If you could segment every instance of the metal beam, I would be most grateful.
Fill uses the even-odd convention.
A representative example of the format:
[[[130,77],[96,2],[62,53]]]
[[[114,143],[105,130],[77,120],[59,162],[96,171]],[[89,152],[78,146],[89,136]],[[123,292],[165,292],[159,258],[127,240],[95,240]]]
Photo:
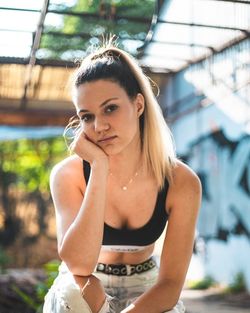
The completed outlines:
[[[156,1],[155,2],[155,11],[152,17],[150,27],[144,42],[139,48],[137,48],[138,53],[137,56],[139,59],[143,54],[143,52],[149,43],[150,42],[151,42],[154,32],[157,22],[160,11],[161,8],[164,2],[165,1],[158,0]]]
[[[193,65],[191,64],[196,64],[201,63],[206,60],[215,55],[222,53],[228,49],[234,46],[236,46],[242,42],[248,39],[250,35],[246,36],[244,36],[236,38],[233,40],[231,40],[220,48],[215,51],[216,52],[211,53],[211,55],[207,56],[204,57],[204,56],[201,57],[196,60],[195,60],[187,65],[188,66]],[[184,68],[180,70],[182,70],[186,68],[185,66]]]
[[[99,13],[78,12],[68,11],[61,11],[48,9],[46,13],[50,13],[62,15],[66,15],[73,16],[81,18],[93,18],[105,20]],[[151,19],[146,17],[141,17],[137,16],[135,17],[120,15],[115,15],[113,18],[114,21],[121,20],[119,19],[124,19],[138,23],[150,24],[151,23]],[[32,9],[25,9],[6,7],[0,7],[0,10],[8,10],[26,12],[40,12],[40,10]]]
[[[200,44],[196,43],[190,43],[178,42],[164,41],[153,39],[149,42],[151,43],[155,43],[170,45],[184,46],[197,47],[209,49],[211,51],[215,51],[215,49],[213,47]]]
[[[34,64],[38,65],[50,67],[57,67],[74,68],[76,67],[76,63],[72,61],[57,60],[49,59],[50,60],[44,59],[36,59],[36,63]],[[1,57],[0,55],[0,65],[3,64],[16,64],[27,65],[29,62],[29,60],[25,58],[6,57]]]
[[[0,109],[0,125],[11,125],[18,126],[16,125],[31,126],[44,126],[48,125],[59,126],[64,126],[64,127],[68,124],[69,120],[76,112],[69,110],[48,110],[28,109],[22,110],[12,109]]]
[[[44,26],[44,22],[45,18],[48,8],[49,4],[49,0],[44,0],[43,6],[40,17],[39,22],[37,26],[37,30],[35,36],[29,59],[29,63],[26,70],[26,74],[24,86],[24,90],[20,105],[21,108],[25,108],[27,95],[28,88],[30,84],[32,77],[32,71],[34,64],[35,66],[36,58],[36,53],[39,47],[40,42],[43,28]]]
[[[76,37],[80,37],[86,39],[92,38],[91,37],[89,33],[80,32],[76,33],[66,33],[60,32],[50,31],[48,32],[43,32],[43,35],[47,35],[50,36],[50,35],[66,37],[71,38]],[[117,36],[117,39],[120,40],[125,40],[140,41],[144,41],[141,39],[139,39],[135,37],[130,36],[126,36],[122,35],[123,36]],[[94,37],[102,37],[100,36],[91,36]]]
[[[223,26],[219,26],[206,24],[192,23],[180,22],[172,21],[168,21],[160,19],[158,19],[158,23],[174,25],[186,26],[195,27],[200,27],[216,29],[228,30],[235,31],[240,31],[244,33],[249,33],[250,30],[234,27]]]
[[[0,7],[0,10],[5,10],[14,11],[29,12],[35,12],[40,13],[40,10],[34,9],[24,9],[20,8],[6,7]]]
[[[224,2],[228,2],[238,4],[238,3],[241,4],[245,4],[249,5],[250,3],[249,1],[237,0],[209,0],[211,1]]]
[[[105,20],[105,18],[103,17],[98,13],[77,12],[67,11],[66,11],[48,10],[48,13],[53,13],[55,14],[68,15],[83,18],[89,17],[94,18]],[[115,14],[113,18],[114,22],[115,21],[122,19],[126,19],[133,22],[149,24],[151,21],[151,19],[146,17],[142,17],[136,16],[135,17],[129,16],[119,15]]]
[[[6,28],[2,28],[1,27],[0,32],[3,31],[8,32],[23,33],[32,33],[32,31],[19,29],[12,29]]]
[[[148,53],[144,53],[143,56],[146,56],[159,59],[160,58],[164,58],[170,60],[179,61],[187,63],[192,62],[192,58],[191,60],[186,58],[178,58],[173,55],[174,56],[169,55],[163,56],[165,55],[156,55]]]
[[[179,72],[185,69],[189,66],[195,64],[199,64],[213,56],[223,52],[228,49],[234,46],[236,46],[242,42],[246,40],[250,37],[250,35],[246,36],[244,36],[238,37],[233,40],[231,40],[224,45],[220,48],[216,50],[211,51],[211,54],[204,56],[205,55],[195,58],[197,59],[193,60],[187,64],[187,65],[176,70],[170,70],[172,73]],[[150,68],[152,66],[146,66]],[[164,67],[163,69],[165,69]]]
[[[247,36],[249,36],[250,32],[250,30],[248,30],[240,28],[224,26],[209,25],[205,24],[194,23],[190,23],[171,21],[167,21],[159,18],[159,9],[156,15],[155,13],[154,19],[152,22],[151,26],[145,41],[143,45],[137,49],[139,50],[138,56],[139,58],[143,57],[143,52],[150,42],[154,42],[153,37],[156,25],[159,23],[163,23],[175,25],[189,26],[192,27],[199,27],[228,30],[235,31],[239,31],[246,35]],[[215,51],[213,47],[205,47],[211,50],[213,52]],[[236,1],[239,2],[245,2],[250,3],[246,1]],[[198,46],[200,45],[195,45]]]

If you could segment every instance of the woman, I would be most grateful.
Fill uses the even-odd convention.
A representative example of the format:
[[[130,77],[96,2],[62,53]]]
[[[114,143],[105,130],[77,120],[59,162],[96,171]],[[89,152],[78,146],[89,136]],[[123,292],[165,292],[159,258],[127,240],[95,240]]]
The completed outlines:
[[[74,154],[57,164],[51,174],[51,190],[56,212],[58,245],[58,250],[62,263],[59,274],[45,299],[44,313],[65,312],[86,313],[127,312],[136,313],[185,312],[184,306],[179,299],[192,253],[195,228],[201,196],[201,186],[198,178],[192,170],[176,158],[170,133],[151,88],[149,81],[132,57],[116,47],[108,46],[97,51],[87,57],[76,72],[74,79],[73,98],[80,124],[71,147]],[[168,223],[159,266],[152,255],[155,243]]]

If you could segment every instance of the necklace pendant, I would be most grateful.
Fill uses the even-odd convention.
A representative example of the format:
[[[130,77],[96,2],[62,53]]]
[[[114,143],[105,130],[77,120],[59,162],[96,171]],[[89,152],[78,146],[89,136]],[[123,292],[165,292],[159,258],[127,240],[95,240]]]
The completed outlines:
[[[127,190],[127,186],[123,186],[122,189],[122,190],[126,191]]]

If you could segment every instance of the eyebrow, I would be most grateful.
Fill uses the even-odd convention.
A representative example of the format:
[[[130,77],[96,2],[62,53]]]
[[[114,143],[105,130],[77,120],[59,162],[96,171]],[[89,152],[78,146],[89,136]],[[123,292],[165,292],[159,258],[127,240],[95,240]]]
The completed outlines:
[[[112,97],[114,98],[110,98],[101,103],[99,107],[102,107],[108,103],[109,101],[118,99],[118,97]],[[85,109],[81,109],[77,111],[77,114],[82,113],[89,112],[89,111]]]

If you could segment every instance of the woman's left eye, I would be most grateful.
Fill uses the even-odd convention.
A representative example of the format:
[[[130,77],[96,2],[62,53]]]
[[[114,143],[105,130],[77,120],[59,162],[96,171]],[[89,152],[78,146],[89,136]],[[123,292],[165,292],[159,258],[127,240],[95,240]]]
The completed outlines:
[[[114,111],[118,108],[118,106],[114,104],[110,105],[105,108],[105,112],[108,113],[110,113]]]

